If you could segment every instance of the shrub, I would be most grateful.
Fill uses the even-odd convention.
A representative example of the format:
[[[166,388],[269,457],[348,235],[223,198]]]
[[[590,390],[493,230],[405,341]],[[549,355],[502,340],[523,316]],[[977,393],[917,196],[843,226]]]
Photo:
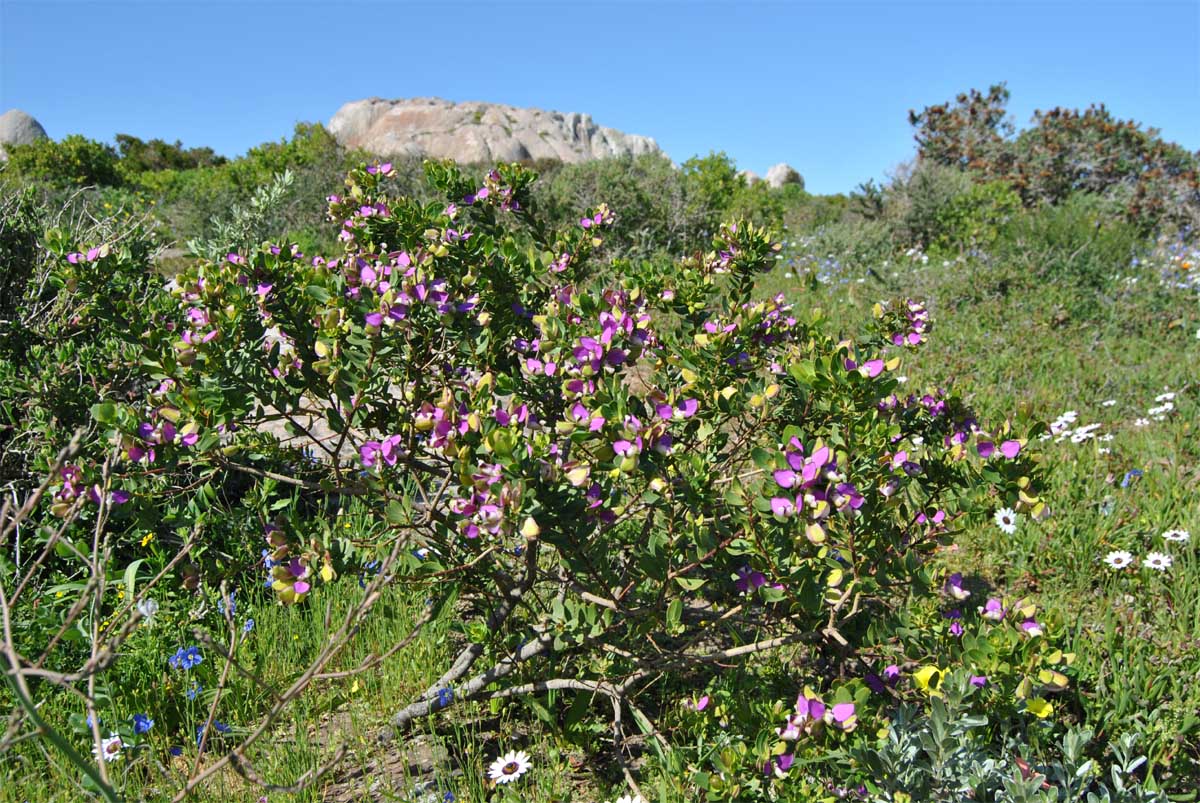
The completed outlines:
[[[7,146],[10,167],[23,180],[60,186],[118,185],[122,180],[118,168],[118,156],[116,151],[107,144],[88,139],[80,135],[70,135],[59,141],[41,139],[29,144]]]
[[[56,279],[96,333],[116,332],[118,381],[97,384],[87,399],[96,431],[56,463],[35,508],[46,522],[60,515],[66,543],[92,538],[92,556],[30,566],[21,588],[42,589],[68,575],[91,578],[81,593],[90,605],[53,608],[66,629],[93,607],[106,619],[90,648],[64,647],[54,664],[57,680],[99,705],[78,680],[118,660],[152,593],[175,609],[161,614],[207,644],[234,624],[230,614],[188,619],[192,595],[228,601],[228,583],[251,589],[265,582],[284,606],[306,605],[371,560],[380,562],[361,599],[312,665],[294,668],[294,687],[240,733],[235,756],[196,764],[193,786],[230,765],[245,768],[246,751],[344,647],[387,585],[407,586],[431,601],[416,627],[450,617],[461,634],[440,677],[393,715],[395,729],[468,700],[568,694],[573,718],[605,722],[618,761],[624,761],[626,711],[689,790],[719,800],[774,795],[768,769],[797,742],[837,745],[865,714],[865,686],[842,680],[845,656],[877,640],[872,621],[932,581],[923,560],[950,536],[949,523],[989,511],[997,499],[1037,516],[1043,511],[1026,432],[1007,423],[985,430],[961,402],[941,389],[900,397],[895,373],[932,331],[922,304],[906,299],[877,307],[874,327],[852,342],[823,334],[818,313],[793,311],[782,298],[750,301],[755,276],[773,267],[779,248],[762,228],[741,222],[720,227],[709,251],[620,273],[605,265],[602,248],[618,214],[601,204],[561,228],[550,227],[533,211],[531,171],[508,164],[475,181],[447,162],[427,164],[428,181],[444,196],[438,204],[389,193],[390,165],[354,170],[328,204],[342,253],[314,258],[287,244],[264,244],[197,261],[130,311],[142,284],[105,302],[113,278],[146,281],[145,254],[108,238],[82,243],[47,237]],[[722,666],[785,647],[804,650],[806,669],[751,706],[758,731],[734,753],[719,750],[685,773],[678,751],[655,725],[659,677],[686,676],[702,687],[722,674]],[[329,526],[332,512],[349,506],[362,517],[352,539]],[[105,578],[132,576],[125,602],[104,599]],[[147,532],[173,548],[152,559],[133,557]],[[46,649],[47,630],[28,629],[19,641],[21,653]],[[229,687],[212,651],[219,686],[205,726]],[[57,747],[65,740],[51,726],[38,727]],[[98,668],[86,663],[98,651],[112,660]],[[137,586],[140,561],[156,574]],[[806,714],[788,711],[799,690]],[[80,735],[100,747],[96,726]],[[195,724],[170,715],[190,735]]]

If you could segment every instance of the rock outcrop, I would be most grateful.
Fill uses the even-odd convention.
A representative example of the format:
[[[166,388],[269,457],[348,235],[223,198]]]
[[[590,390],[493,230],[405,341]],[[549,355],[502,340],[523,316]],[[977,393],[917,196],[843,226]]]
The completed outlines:
[[[18,109],[12,109],[0,115],[0,159],[7,159],[7,155],[4,149],[4,145],[25,145],[47,137],[45,130],[34,117]]]
[[[574,163],[617,156],[662,152],[655,141],[648,137],[628,134],[596,124],[588,114],[547,111],[480,102],[456,103],[436,98],[386,100],[373,98],[345,103],[331,119],[328,129],[341,145],[386,157],[417,156],[452,158],[465,163],[491,163],[548,158]]]
[[[778,188],[788,184],[799,184],[803,187],[803,180],[799,173],[792,167],[786,163],[779,163],[769,168],[766,174],[765,179],[769,186],[774,188]]]

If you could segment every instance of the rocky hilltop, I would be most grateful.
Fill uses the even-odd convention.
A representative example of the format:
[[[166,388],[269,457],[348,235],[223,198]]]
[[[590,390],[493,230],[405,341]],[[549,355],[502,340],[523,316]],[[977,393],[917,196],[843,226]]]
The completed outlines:
[[[547,111],[481,102],[456,103],[436,98],[423,98],[390,100],[373,98],[346,103],[334,115],[327,128],[344,147],[362,149],[379,156],[393,157],[406,155],[449,158],[468,163],[487,163],[539,159],[557,159],[569,164],[617,156],[662,153],[654,139],[597,125],[588,114]]]
[[[45,130],[34,117],[18,109],[11,109],[0,115],[0,159],[6,159],[7,155],[4,149],[4,145],[25,145],[47,137]]]

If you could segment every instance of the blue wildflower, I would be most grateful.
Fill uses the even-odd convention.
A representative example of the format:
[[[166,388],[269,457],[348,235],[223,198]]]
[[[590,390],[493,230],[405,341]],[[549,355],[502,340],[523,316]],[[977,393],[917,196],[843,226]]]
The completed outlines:
[[[255,620],[252,618],[248,618],[245,622],[243,626],[243,633],[249,633],[254,629],[255,625]]]
[[[169,754],[174,757],[179,757],[182,753],[182,747],[178,746],[173,746],[168,749]]]
[[[197,682],[193,681],[192,685],[187,689],[186,694],[188,701],[194,700],[203,691],[203,687]]]
[[[1127,488],[1135,479],[1143,476],[1143,470],[1134,468],[1128,471],[1124,476],[1121,482],[1121,488]]]
[[[235,589],[228,594],[229,606],[229,613],[232,617],[236,612]],[[226,601],[224,597],[220,597],[217,602],[217,607],[220,614],[224,615],[226,610]]]
[[[445,708],[454,700],[454,692],[449,688],[442,688],[437,691],[437,708]]]
[[[154,720],[145,714],[135,714],[133,717],[133,729],[134,733],[139,735],[147,733],[154,726]]]

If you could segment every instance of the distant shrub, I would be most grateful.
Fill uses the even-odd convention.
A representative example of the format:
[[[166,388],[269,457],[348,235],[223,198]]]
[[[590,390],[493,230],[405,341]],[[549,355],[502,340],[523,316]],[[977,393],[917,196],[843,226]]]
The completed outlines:
[[[6,147],[9,157],[10,167],[22,180],[60,186],[115,185],[121,183],[117,152],[109,145],[77,135],[70,135],[59,141],[43,139],[24,145],[10,145]]]
[[[177,140],[174,145],[158,138],[144,141],[137,137],[127,134],[116,134],[116,140],[120,158],[119,169],[123,175],[132,179],[145,172],[155,172],[168,169],[180,170],[221,165],[228,161],[225,157],[217,154],[209,147],[200,147],[184,149],[181,142]]]
[[[898,174],[887,188],[884,197],[884,216],[896,234],[896,239],[904,244],[927,248],[937,240],[943,228],[946,210],[954,200],[968,191],[972,184],[970,177],[957,169],[929,162],[919,162]]]
[[[935,229],[931,245],[947,250],[962,251],[971,248],[985,248],[994,244],[999,237],[1004,226],[1021,212],[1021,197],[1004,182],[996,181],[972,186],[964,192],[954,196],[934,217]]]
[[[991,87],[986,95],[974,90],[958,96],[955,103],[938,104],[909,114],[921,161],[968,171],[981,181],[1004,180],[1013,184],[1027,205],[1062,202],[1075,192],[1101,194],[1121,201],[1125,216],[1147,229],[1163,221],[1179,224],[1200,222],[1200,157],[1160,138],[1158,130],[1115,118],[1102,103],[1082,111],[1060,108],[1035,113],[1032,127],[1015,136],[1006,116],[1007,90],[1002,84]]]
[[[1124,270],[1143,241],[1137,226],[1113,214],[1112,206],[1102,198],[1077,192],[1058,205],[1044,205],[1017,216],[1012,220],[1008,236],[998,241],[998,255],[1038,281],[1058,281],[1065,284],[1099,288],[1106,286],[1116,274]]]

